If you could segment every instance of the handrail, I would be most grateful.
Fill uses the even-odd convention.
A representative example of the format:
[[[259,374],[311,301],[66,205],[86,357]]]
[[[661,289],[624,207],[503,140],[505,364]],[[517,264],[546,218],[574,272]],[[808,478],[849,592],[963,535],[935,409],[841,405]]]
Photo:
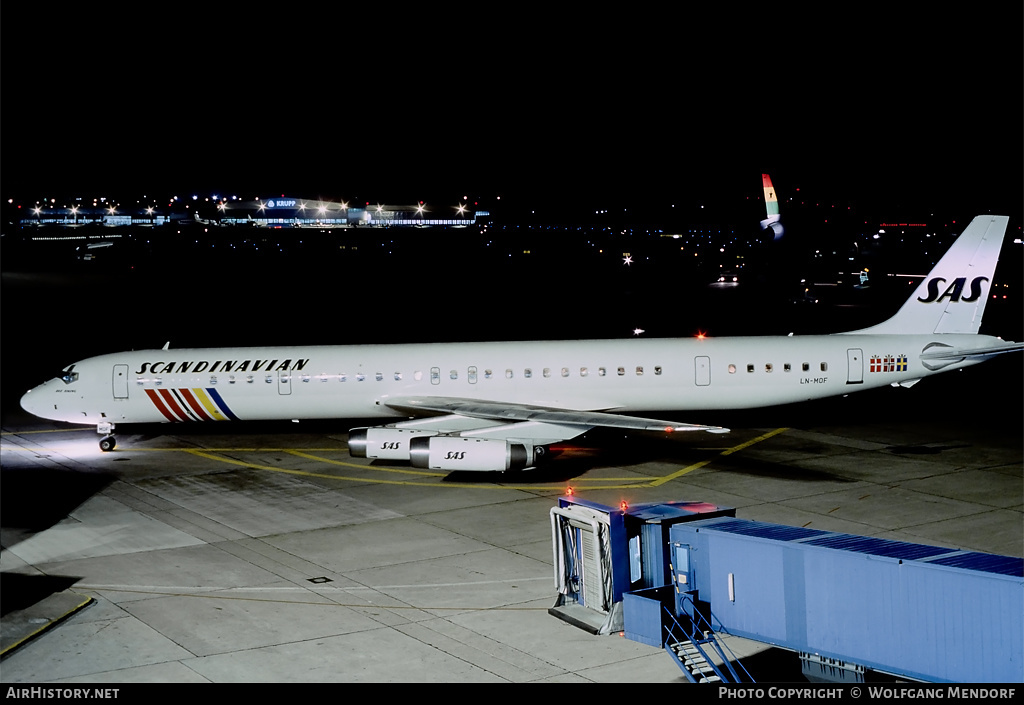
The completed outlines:
[[[721,682],[728,682],[727,678],[712,661],[708,659],[707,655],[701,647],[699,641],[695,641],[692,635],[688,635],[686,631],[666,607],[662,606],[671,621],[682,633],[687,642],[696,649],[704,663],[708,664]],[[672,648],[673,645],[683,643],[674,635],[672,625],[663,626],[667,634],[663,642],[663,648],[670,653],[677,662],[684,673],[691,682],[697,683],[698,681],[693,673],[686,665],[682,656]]]
[[[697,609],[691,597],[683,594],[682,599],[683,603],[688,602],[693,606],[692,612],[694,616],[689,619],[693,629],[688,630],[678,621],[668,606],[662,604],[662,609],[668,614],[669,618],[679,631],[691,641],[715,672],[723,681],[727,681],[725,676],[712,661],[708,659],[700,645],[702,643],[711,643],[718,653],[733,678],[732,682],[742,682],[739,675],[733,667],[732,662],[736,663],[746,676],[749,682],[756,682],[727,644],[721,643],[715,636],[717,632],[712,625]],[[668,633],[662,645],[667,647],[669,640],[673,635],[671,626],[664,627]],[[704,637],[705,628],[711,636]],[[711,617],[720,623],[712,613]]]

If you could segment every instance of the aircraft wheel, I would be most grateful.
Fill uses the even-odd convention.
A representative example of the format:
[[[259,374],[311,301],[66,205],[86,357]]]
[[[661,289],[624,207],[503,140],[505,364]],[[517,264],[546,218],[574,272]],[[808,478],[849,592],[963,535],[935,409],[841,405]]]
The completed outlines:
[[[100,440],[99,445],[101,450],[105,452],[111,451],[115,448],[116,444],[116,439],[112,436],[106,436]]]

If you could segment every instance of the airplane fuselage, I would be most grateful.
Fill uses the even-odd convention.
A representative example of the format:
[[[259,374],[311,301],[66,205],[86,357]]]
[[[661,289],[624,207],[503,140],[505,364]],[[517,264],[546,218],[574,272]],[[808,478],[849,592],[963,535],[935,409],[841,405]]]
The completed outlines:
[[[1002,341],[979,335],[872,335],[840,334],[814,336],[556,341],[146,350],[103,355],[75,363],[71,374],[45,382],[25,396],[22,406],[40,417],[89,425],[196,421],[402,417],[406,415],[385,405],[389,399],[427,395],[612,412],[718,410],[752,408],[799,402],[914,381],[940,372],[976,364],[978,358],[936,364],[921,360],[921,352],[936,344],[978,349]]]
[[[79,362],[22,396],[22,407],[39,417],[96,425],[98,433],[109,434],[120,423],[250,420],[388,418],[382,427],[350,429],[348,447],[354,457],[408,461],[417,467],[450,470],[502,471],[536,466],[552,445],[599,427],[647,431],[728,431],[723,427],[637,416],[636,412],[746,409],[807,401],[890,385],[910,386],[922,378],[979,363],[995,355],[1024,350],[1024,345],[978,334],[1008,216],[976,216],[892,318],[856,332],[812,336],[454,343],[257,348],[165,349],[103,355]],[[115,439],[107,434],[100,442],[101,450],[113,450]]]

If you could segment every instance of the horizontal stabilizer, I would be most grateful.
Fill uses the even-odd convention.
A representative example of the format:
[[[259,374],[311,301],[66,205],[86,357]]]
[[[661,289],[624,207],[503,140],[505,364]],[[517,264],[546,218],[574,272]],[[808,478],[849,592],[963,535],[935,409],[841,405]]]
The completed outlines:
[[[920,356],[922,360],[958,360],[967,358],[988,357],[1004,353],[1024,351],[1024,343],[1010,342],[1002,345],[968,349],[948,347],[933,347],[924,352]]]

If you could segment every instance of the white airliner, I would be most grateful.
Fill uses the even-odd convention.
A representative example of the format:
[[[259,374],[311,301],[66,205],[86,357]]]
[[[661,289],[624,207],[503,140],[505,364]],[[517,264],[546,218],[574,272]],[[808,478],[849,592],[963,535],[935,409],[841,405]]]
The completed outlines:
[[[501,471],[535,466],[551,444],[578,436],[595,427],[667,432],[693,431],[726,432],[724,428],[635,416],[657,410],[722,410],[760,407],[811,400],[891,385],[908,387],[925,377],[973,365],[999,354],[1024,349],[1024,345],[978,333],[1008,218],[988,215],[975,218],[894,317],[874,327],[846,333],[810,336],[509,342],[148,350],[102,355],[77,362],[23,396],[22,407],[40,418],[97,425],[102,450],[113,450],[115,423],[361,418],[384,417],[387,425],[350,430],[349,447],[352,456],[411,462],[413,466],[443,470]]]

